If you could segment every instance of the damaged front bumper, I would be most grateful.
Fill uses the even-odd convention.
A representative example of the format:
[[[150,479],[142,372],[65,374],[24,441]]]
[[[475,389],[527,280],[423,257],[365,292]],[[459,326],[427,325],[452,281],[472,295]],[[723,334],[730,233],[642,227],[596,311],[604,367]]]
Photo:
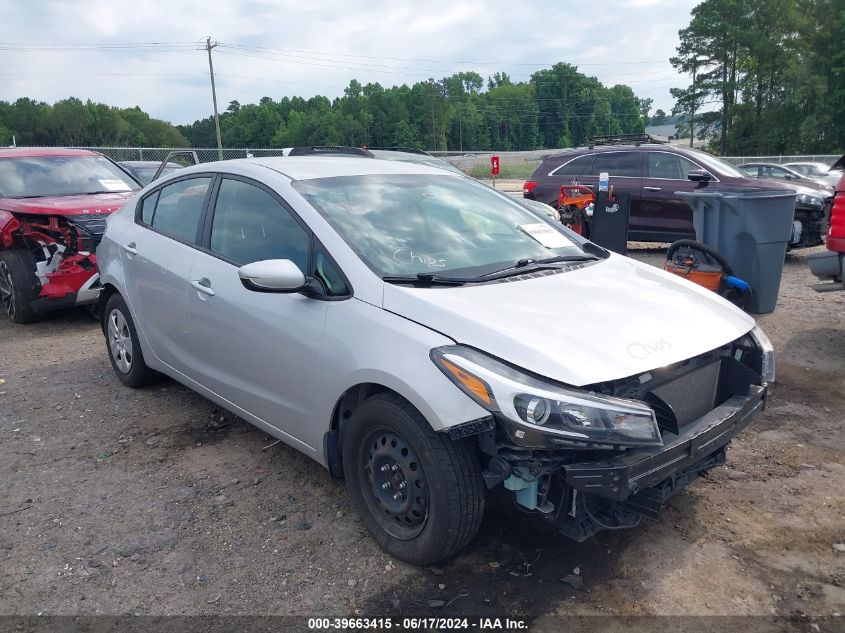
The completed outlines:
[[[748,397],[734,396],[683,429],[678,436],[664,432],[664,446],[651,449],[631,450],[610,459],[563,465],[564,480],[573,490],[600,495],[609,499],[622,501],[694,467],[719,451],[763,411],[767,387],[751,385]]]
[[[694,417],[680,415],[679,424],[672,429],[662,414],[661,446],[628,448],[554,447],[549,444],[540,449],[516,445],[505,421],[497,418],[498,438],[480,442],[482,451],[493,456],[483,474],[486,484],[491,488],[500,483],[513,493],[515,503],[523,509],[536,512],[550,521],[566,536],[580,542],[601,530],[633,527],[643,518],[657,518],[666,501],[684,487],[711,469],[725,463],[727,444],[763,412],[768,386],[759,380],[759,374],[728,355],[721,359],[716,402]],[[702,389],[702,377],[712,381],[715,367],[706,356],[701,359],[704,365],[679,378],[671,371],[668,384],[676,391]],[[674,403],[680,411],[690,400],[676,399]],[[531,445],[538,446],[537,437],[526,437]],[[662,386],[649,391],[667,395]]]
[[[49,283],[43,286],[39,295],[31,304],[33,311],[40,314],[77,306],[97,305],[101,288],[99,272],[88,269],[79,269],[67,273],[66,277],[55,273],[51,275]]]

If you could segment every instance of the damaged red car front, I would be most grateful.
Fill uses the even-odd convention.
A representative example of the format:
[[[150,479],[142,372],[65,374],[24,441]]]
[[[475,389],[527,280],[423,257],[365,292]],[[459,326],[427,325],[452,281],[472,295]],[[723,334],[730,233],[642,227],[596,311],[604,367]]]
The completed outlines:
[[[0,300],[7,315],[16,323],[32,322],[47,312],[77,305],[96,305],[99,291],[95,250],[105,230],[107,216],[121,207],[141,186],[134,178],[105,156],[92,151],[51,148],[15,148],[0,150]]]

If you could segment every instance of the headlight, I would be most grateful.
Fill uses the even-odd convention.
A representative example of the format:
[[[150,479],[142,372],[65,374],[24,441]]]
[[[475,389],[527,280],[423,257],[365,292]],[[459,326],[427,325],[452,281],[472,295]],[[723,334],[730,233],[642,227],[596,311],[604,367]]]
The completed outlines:
[[[824,203],[823,197],[817,196],[810,194],[802,193],[804,194],[799,194],[797,198],[798,202],[804,204],[821,208]]]
[[[473,349],[461,346],[447,346],[432,350],[431,358],[449,379],[468,396],[488,411],[498,414],[518,427],[514,433],[517,440],[525,436],[525,431],[541,432],[559,438],[565,442],[631,446],[663,445],[653,410],[641,402],[605,396],[556,384],[527,374]]]
[[[750,333],[756,344],[761,354],[761,379],[766,383],[773,383],[775,380],[775,357],[773,345],[763,331],[756,325]]]

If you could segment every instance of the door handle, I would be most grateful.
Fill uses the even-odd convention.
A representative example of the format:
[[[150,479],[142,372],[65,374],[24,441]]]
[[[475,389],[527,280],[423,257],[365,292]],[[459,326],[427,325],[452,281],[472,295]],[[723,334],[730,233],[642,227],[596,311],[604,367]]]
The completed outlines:
[[[198,291],[203,293],[209,296],[214,296],[215,294],[214,290],[210,286],[210,281],[206,278],[199,280],[191,280],[190,283],[191,286]]]
[[[660,187],[649,186],[645,186],[642,188],[646,191],[650,191],[655,192],[660,191],[663,189]]]
[[[121,247],[124,251],[131,255],[136,255],[137,253],[136,242],[131,242],[127,244],[123,244]]]

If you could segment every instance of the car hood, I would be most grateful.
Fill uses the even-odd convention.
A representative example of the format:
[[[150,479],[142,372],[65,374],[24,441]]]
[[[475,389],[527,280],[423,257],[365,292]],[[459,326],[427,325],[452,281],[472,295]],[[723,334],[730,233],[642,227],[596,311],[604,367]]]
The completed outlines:
[[[100,194],[45,197],[20,199],[21,198],[0,198],[0,208],[11,212],[41,215],[78,215],[92,213],[110,213],[122,207],[136,192],[116,192]]]
[[[580,386],[627,377],[693,357],[739,338],[754,326],[753,319],[716,294],[649,265],[614,254],[608,259],[573,270],[531,278],[513,278],[476,286],[417,288],[385,283],[383,308],[440,332],[459,343],[476,348],[539,375],[574,386]]]
[[[750,176],[747,178],[759,181],[761,190],[769,189],[774,190],[793,191],[798,194],[820,195],[824,197],[832,195],[830,188],[826,185],[809,180],[797,181],[786,181],[772,177],[758,176]]]

